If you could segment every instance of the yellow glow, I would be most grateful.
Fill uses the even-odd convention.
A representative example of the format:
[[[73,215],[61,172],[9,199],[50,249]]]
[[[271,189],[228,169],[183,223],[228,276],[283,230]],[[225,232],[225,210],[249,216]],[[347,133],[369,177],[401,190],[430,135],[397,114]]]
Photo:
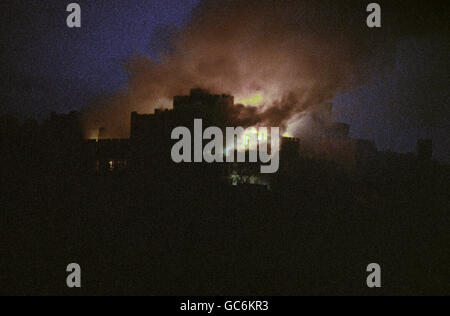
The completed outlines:
[[[263,142],[267,141],[267,131],[266,129],[258,130],[257,128],[253,127],[248,129],[247,129],[243,136],[243,139],[244,145],[247,149],[249,147],[251,138],[252,135],[256,135],[256,138],[258,142]]]
[[[263,96],[261,93],[257,93],[255,94],[250,96],[242,97],[244,98],[239,98],[235,101],[239,104],[242,104],[246,106],[253,105],[253,106],[256,105],[260,104],[263,100]]]
[[[283,137],[290,138],[292,138],[294,136],[288,132],[285,132],[283,135]]]

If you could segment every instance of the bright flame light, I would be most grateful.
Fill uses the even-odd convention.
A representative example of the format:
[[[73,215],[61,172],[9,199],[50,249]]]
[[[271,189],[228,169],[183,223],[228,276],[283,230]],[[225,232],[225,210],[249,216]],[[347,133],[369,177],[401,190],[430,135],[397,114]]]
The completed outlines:
[[[267,129],[259,129],[255,127],[252,127],[247,129],[243,136],[243,141],[244,149],[256,149],[258,144],[254,144],[253,141],[258,141],[256,142],[260,144],[268,141],[268,138]]]
[[[287,132],[286,132],[281,136],[288,138],[292,138],[293,136],[291,133]]]
[[[261,104],[263,100],[263,96],[261,93],[257,93],[255,94],[241,98],[236,99],[236,103],[245,105],[246,106],[255,106]]]
[[[225,155],[228,156],[233,154],[234,150],[236,150],[240,152],[250,150],[257,150],[259,145],[261,146],[270,142],[268,134],[268,130],[265,128],[249,127],[237,136],[237,142],[235,145],[236,147],[231,146],[231,147],[228,146],[224,148]]]

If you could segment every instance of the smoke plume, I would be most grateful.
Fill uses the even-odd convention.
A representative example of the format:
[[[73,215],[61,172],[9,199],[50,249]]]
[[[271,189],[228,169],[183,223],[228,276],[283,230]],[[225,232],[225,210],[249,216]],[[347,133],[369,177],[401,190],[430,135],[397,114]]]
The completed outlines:
[[[369,63],[374,54],[379,54],[381,47],[389,47],[389,37],[379,31],[370,29],[366,26],[366,2],[358,1],[296,0],[203,0],[194,11],[190,22],[177,32],[170,31],[169,44],[157,60],[144,54],[135,55],[127,61],[125,68],[129,76],[128,86],[113,94],[96,98],[83,110],[86,137],[93,135],[98,128],[104,127],[109,137],[129,137],[130,112],[152,113],[155,108],[168,107],[173,96],[187,94],[191,88],[200,87],[216,93],[227,93],[236,97],[234,116],[245,125],[262,124],[286,128],[334,97],[338,92],[350,89],[367,80],[374,68]],[[382,65],[389,65],[389,53],[385,50],[383,55],[387,62]]]

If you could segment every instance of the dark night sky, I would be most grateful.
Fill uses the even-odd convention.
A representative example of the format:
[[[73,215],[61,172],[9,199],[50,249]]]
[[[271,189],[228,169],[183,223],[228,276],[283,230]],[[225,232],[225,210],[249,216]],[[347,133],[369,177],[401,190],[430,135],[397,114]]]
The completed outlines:
[[[167,46],[167,34],[174,26],[181,27],[187,21],[199,0],[130,0],[126,1],[82,0],[76,1],[82,6],[82,29],[70,29],[66,27],[66,6],[72,1],[56,0],[37,1],[21,0],[7,1],[1,3],[2,43],[1,71],[4,76],[2,82],[2,101],[0,105],[0,112],[43,119],[52,111],[63,112],[80,109],[93,97],[104,92],[113,92],[126,83],[127,77],[122,65],[132,53],[141,52],[155,56]],[[376,77],[373,83],[335,97],[335,109],[338,119],[352,124],[352,136],[375,140],[380,149],[402,152],[414,151],[417,138],[433,138],[435,142],[436,158],[450,162],[450,134],[449,61],[448,20],[443,12],[448,12],[448,5],[443,1],[398,1],[395,13],[403,15],[398,18],[391,12],[387,11],[384,23],[398,23],[398,28],[412,28],[411,32],[405,31],[396,44],[396,64]],[[390,25],[389,31],[396,29]]]

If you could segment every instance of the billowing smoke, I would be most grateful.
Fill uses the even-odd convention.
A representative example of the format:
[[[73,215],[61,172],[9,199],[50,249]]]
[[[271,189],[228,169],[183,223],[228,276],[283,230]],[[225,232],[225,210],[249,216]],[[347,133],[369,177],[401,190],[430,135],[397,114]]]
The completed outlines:
[[[366,81],[373,68],[369,63],[373,54],[381,51],[376,46],[383,46],[389,40],[380,31],[369,29],[366,25],[366,2],[357,1],[299,0],[202,0],[189,23],[181,30],[171,35],[169,46],[157,60],[145,55],[135,55],[126,64],[129,81],[126,88],[112,95],[99,97],[84,109],[84,120],[86,136],[91,137],[99,127],[104,127],[108,137],[127,137],[129,133],[130,112],[152,113],[155,108],[170,106],[170,100],[174,95],[187,94],[191,88],[200,87],[218,93],[227,93],[236,96],[235,116],[245,125],[261,124],[286,128],[334,97],[340,91],[345,91]],[[389,54],[384,53],[385,58],[389,58]]]

